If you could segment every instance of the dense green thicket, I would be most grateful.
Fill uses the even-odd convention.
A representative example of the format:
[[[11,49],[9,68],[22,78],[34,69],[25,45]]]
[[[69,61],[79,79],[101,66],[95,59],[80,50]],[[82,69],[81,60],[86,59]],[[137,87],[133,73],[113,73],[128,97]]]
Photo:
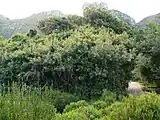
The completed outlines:
[[[73,29],[73,25],[71,24],[71,20],[70,22],[67,18],[63,17],[58,17],[56,18],[52,18],[46,19],[39,21],[38,26],[37,26],[41,31],[43,33],[47,35],[49,34],[61,32],[61,31]]]
[[[125,21],[117,19],[118,18],[114,17],[113,16],[109,11],[102,9],[101,9],[88,8],[84,9],[84,17],[86,21],[86,23],[91,24],[89,25],[96,27],[94,28],[101,27],[109,28],[109,29],[114,31],[115,33],[120,34],[124,32],[125,31],[129,33],[131,29],[131,25],[130,27]]]
[[[74,94],[83,98],[91,99],[92,97],[96,97],[102,94],[103,90],[105,89],[109,91],[120,92],[125,92],[127,87],[128,82],[132,79],[131,72],[133,68],[133,59],[131,38],[127,34],[131,29],[128,24],[120,20],[115,17],[106,9],[105,10],[105,5],[101,4],[98,8],[94,7],[88,7],[84,8],[84,17],[77,16],[73,15],[66,17],[58,17],[45,19],[38,22],[38,27],[46,36],[36,36],[37,31],[30,29],[27,35],[23,35],[19,34],[14,35],[9,39],[0,41],[1,52],[0,59],[0,81],[5,84],[11,83],[13,81],[21,81],[26,83],[27,85],[40,86],[46,85],[56,89]]]
[[[44,35],[41,36],[37,35],[37,31],[31,28],[26,35],[20,34],[16,34],[7,40],[0,36],[0,91],[0,105],[1,109],[0,114],[0,120],[19,120],[24,119],[37,120],[41,119],[48,120],[54,119],[55,120],[107,120],[156,120],[160,119],[160,96],[153,94],[142,95],[136,97],[130,96],[123,99],[122,93],[126,95],[126,89],[129,83],[133,78],[149,82],[155,82],[159,87],[160,83],[159,81],[160,75],[159,71],[160,67],[160,48],[159,50],[160,42],[160,24],[150,24],[144,29],[135,28],[122,20],[118,19],[109,12],[105,5],[101,4],[96,7],[96,3],[95,5],[84,8],[84,17],[73,15],[66,17],[49,18],[38,22],[38,27]],[[12,82],[17,82],[20,84],[12,86]],[[25,86],[21,85],[25,82]]]
[[[159,24],[151,23],[153,24],[148,24],[145,29],[140,30],[137,32],[135,45],[137,50],[137,56],[138,54],[136,61],[136,65],[135,69],[136,77],[149,82],[156,82],[159,87],[160,85],[160,79],[159,81],[160,76],[159,72],[160,64],[160,60],[159,62],[160,56],[160,52],[159,48],[160,44],[159,38],[160,40],[160,26]]]
[[[85,26],[87,27],[81,27],[73,31],[70,37],[63,40],[57,40],[54,34],[49,36],[45,36],[37,39],[33,39],[29,38],[21,41],[15,41],[13,38],[17,36],[13,36],[10,40],[2,40],[0,44],[1,48],[1,62],[0,67],[1,69],[0,74],[0,78],[3,82],[7,83],[11,80],[22,80],[29,85],[52,85],[53,88],[57,88],[63,91],[69,92],[83,97],[88,97],[94,96],[101,95],[103,88],[112,91],[119,91],[123,92],[127,86],[128,81],[131,80],[132,62],[133,57],[129,50],[130,43],[128,35],[125,33],[118,35],[109,32],[105,29],[95,29],[91,27]],[[17,38],[24,38],[22,36]]]
[[[73,15],[66,17],[61,17],[49,18],[38,22],[39,29],[46,35],[42,36],[36,36],[37,32],[31,29],[27,35],[15,34],[11,38],[6,40],[1,37],[0,46],[0,81],[6,84],[13,81],[22,81],[30,85],[39,86],[47,85],[57,89],[77,95],[81,97],[91,98],[102,94],[103,89],[116,92],[125,92],[128,82],[133,78],[132,71],[135,67],[134,73],[136,78],[148,81],[159,80],[159,71],[158,54],[159,44],[158,40],[159,34],[159,25],[151,25],[146,28],[147,29],[141,30],[134,28],[124,21],[119,19],[112,15],[104,5],[93,5],[84,8],[84,17]]]
[[[88,7],[84,7],[83,16],[83,17],[78,16],[74,15],[70,15],[66,17],[55,17],[42,20],[38,22],[37,26],[41,31],[44,34],[49,35],[47,34],[58,33],[64,31],[70,30],[71,29],[75,29],[80,26],[82,26],[86,24],[88,24],[93,27],[98,28],[99,28],[103,27],[109,29],[110,31],[114,31],[117,34],[122,34],[124,31],[131,35],[132,35],[132,32],[133,26],[129,24],[124,20],[123,19],[119,19],[113,15],[110,11],[102,6],[99,6],[99,8],[97,3],[97,6],[92,5]]]

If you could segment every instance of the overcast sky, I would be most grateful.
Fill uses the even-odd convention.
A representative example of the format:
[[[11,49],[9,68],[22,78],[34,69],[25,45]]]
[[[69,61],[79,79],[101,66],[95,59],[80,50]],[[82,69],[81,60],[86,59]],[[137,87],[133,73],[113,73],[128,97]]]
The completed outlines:
[[[55,10],[59,10],[64,13],[66,14],[70,13],[73,14],[77,14],[81,15],[82,13],[82,7],[83,3],[88,2],[93,2],[97,1],[100,2],[104,2],[108,4],[108,8],[111,9],[115,9],[120,11],[126,13],[135,19],[137,22],[144,18],[144,17],[155,14],[160,13],[160,1],[158,0],[1,0],[0,7],[0,14],[4,15],[12,19],[23,18],[28,16],[34,13],[37,13],[43,11]]]

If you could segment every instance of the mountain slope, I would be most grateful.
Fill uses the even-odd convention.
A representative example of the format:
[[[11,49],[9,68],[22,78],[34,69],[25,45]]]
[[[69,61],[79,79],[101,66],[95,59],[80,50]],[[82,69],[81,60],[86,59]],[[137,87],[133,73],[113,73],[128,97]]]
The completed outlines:
[[[128,15],[117,10],[110,10],[111,14],[119,19],[122,19],[126,22],[131,25],[135,25],[136,23],[134,19]]]
[[[64,16],[64,14],[57,10],[53,10],[51,11],[43,12],[35,14],[32,15],[23,19],[19,19],[11,20],[6,17],[1,15],[0,18],[0,35],[6,37],[4,38],[8,38],[12,36],[13,34],[18,33],[27,33],[29,29],[36,29],[38,31],[37,27],[36,26],[37,21],[40,20],[50,17],[57,16]],[[121,19],[125,21],[130,25],[134,25],[136,24],[134,19],[132,18],[128,15],[117,10],[109,10],[113,16],[119,19]]]
[[[16,21],[28,24],[36,24],[37,21],[40,20],[50,17],[57,16],[63,16],[63,13],[59,12],[61,11],[55,10],[51,10],[53,11],[41,12],[37,14],[34,14],[30,16],[23,19],[17,20],[13,20]]]
[[[25,33],[30,29],[37,29],[36,26],[37,21],[40,20],[50,17],[57,16],[63,16],[63,12],[62,14],[61,12],[57,10],[52,10],[54,11],[43,12],[36,14],[34,14],[30,16],[23,19],[10,20],[3,16],[0,16],[0,35],[1,35],[7,38],[11,36],[16,33]]]
[[[160,13],[154,15],[152,15],[145,18],[138,23],[137,24],[138,27],[143,27],[149,23],[149,22],[153,22],[160,23]]]
[[[12,21],[8,18],[2,15],[0,15],[0,24],[3,24],[11,22]]]

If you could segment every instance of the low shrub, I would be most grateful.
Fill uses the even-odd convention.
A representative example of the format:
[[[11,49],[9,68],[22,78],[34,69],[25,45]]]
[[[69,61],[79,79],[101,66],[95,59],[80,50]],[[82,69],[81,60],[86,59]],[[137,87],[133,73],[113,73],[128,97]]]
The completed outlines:
[[[43,91],[41,97],[42,95],[42,99],[45,100],[46,100],[51,103],[55,106],[58,112],[62,113],[66,105],[68,105],[73,102],[77,102],[79,99],[79,97],[77,97],[71,94],[63,92],[61,92],[58,90],[54,90],[51,88],[46,87]]]
[[[159,120],[160,118],[160,96],[159,96],[155,94],[149,94],[145,95],[146,94],[139,96],[130,96],[129,98],[125,98],[122,102],[118,102],[109,107],[104,110],[103,109],[102,116],[106,115],[100,120]]]
[[[37,93],[27,91],[26,93],[22,90],[23,91],[18,90],[20,89],[15,87],[13,89],[12,87],[12,92],[9,92],[5,94],[4,95],[0,94],[0,120],[43,120],[50,120],[55,119],[56,110],[53,104],[52,104],[47,101],[41,99],[41,97],[36,94]]]
[[[105,101],[108,105],[109,105],[115,102],[116,100],[117,102],[117,94],[109,91],[104,91],[102,95],[101,100]]]
[[[100,112],[98,110],[91,106],[87,106],[89,107],[81,107],[77,109],[73,110],[69,112],[67,112],[61,115],[59,113],[56,117],[56,120],[98,120],[99,117],[100,119]]]
[[[4,99],[3,96],[6,97],[6,96],[13,97],[13,101],[14,99],[18,101],[19,101],[24,98],[24,100],[29,98],[29,100],[28,102],[32,101],[32,100],[36,102],[36,100],[38,100],[44,102],[44,104],[48,104],[54,106],[56,108],[57,112],[61,112],[62,114],[64,107],[72,102],[75,102],[79,100],[79,98],[71,94],[58,91],[59,90],[54,90],[50,88],[46,87],[39,87],[35,88],[35,87],[28,86],[25,84],[20,85],[17,83],[12,83],[10,87],[8,86],[3,86],[5,85],[0,86],[0,94],[3,99]],[[8,99],[11,100],[12,100],[12,98]],[[20,100],[18,100],[19,98]]]
[[[78,98],[70,94],[66,93],[60,93],[59,95],[55,96],[55,100],[54,98],[53,103],[56,108],[58,112],[63,112],[63,110],[65,107],[67,105],[73,102],[75,102],[79,100]],[[52,100],[51,98],[50,100]]]
[[[83,100],[79,101],[78,98],[73,95],[66,93],[64,93],[47,88],[35,88],[24,85],[20,87],[18,84],[14,84],[5,92],[0,91],[0,120],[53,120],[109,120],[160,120],[160,96],[153,94],[145,94],[138,96],[131,96],[123,98],[123,100],[117,98],[117,94],[109,92],[104,92],[100,100],[93,102],[88,102]],[[0,86],[1,90],[3,86]],[[59,113],[55,112],[58,110]],[[78,102],[74,102],[77,100]]]
[[[99,110],[102,109],[106,108],[108,105],[105,101],[97,100],[99,101],[94,102],[93,105],[95,108]]]
[[[74,102],[66,106],[64,110],[64,113],[69,112],[73,110],[78,109],[82,107],[86,107],[90,105],[85,101],[83,100],[80,101],[76,102]]]
[[[27,40],[27,36],[26,36],[22,34],[16,34],[12,36],[10,40],[15,41],[23,41]]]

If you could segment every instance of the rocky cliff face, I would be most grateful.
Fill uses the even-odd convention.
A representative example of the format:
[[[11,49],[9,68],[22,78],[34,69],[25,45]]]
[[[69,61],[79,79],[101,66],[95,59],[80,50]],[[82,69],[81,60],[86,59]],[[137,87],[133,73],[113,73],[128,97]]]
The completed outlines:
[[[149,16],[147,17],[142,20],[138,23],[137,24],[138,27],[143,27],[147,25],[148,23],[153,22],[160,23],[160,13],[155,15]]]
[[[38,20],[41,20],[49,17],[58,16],[63,16],[63,13],[59,12],[61,11],[55,10],[51,10],[53,11],[41,12],[37,14],[34,14],[30,16],[23,19],[17,20],[13,20],[16,21],[24,23],[26,23],[29,24],[27,23],[32,24],[36,24]]]
[[[37,21],[40,20],[50,17],[57,16],[64,16],[64,14],[57,10],[53,10],[51,11],[43,12],[35,14],[32,15],[23,19],[10,20],[10,19],[2,15],[0,15],[0,35],[5,37],[7,38],[12,36],[13,34],[18,33],[24,33],[28,32],[29,29],[37,29],[36,26]],[[141,27],[143,27],[149,23],[149,22],[153,22],[160,23],[160,13],[155,15],[150,16],[145,18],[141,21],[138,23],[136,23],[134,19],[128,15],[117,10],[109,10],[109,11],[112,15],[118,19],[124,20],[126,22],[130,25]],[[106,9],[108,8],[105,5]]]
[[[8,18],[2,15],[0,15],[0,24],[10,23],[8,22],[12,21]]]
[[[128,15],[117,10],[110,10],[111,14],[118,18],[118,19],[122,19],[126,22],[131,25],[135,25],[136,23],[134,19]]]
[[[40,20],[50,17],[57,16],[63,16],[63,15],[60,11],[56,10],[52,10],[54,11],[43,12],[36,14],[34,14],[30,16],[23,19],[21,19],[11,20],[7,18],[4,16],[0,15],[0,35],[5,37],[7,38],[11,36],[16,33],[24,33],[28,32],[29,29],[37,29],[36,26],[37,21]]]

